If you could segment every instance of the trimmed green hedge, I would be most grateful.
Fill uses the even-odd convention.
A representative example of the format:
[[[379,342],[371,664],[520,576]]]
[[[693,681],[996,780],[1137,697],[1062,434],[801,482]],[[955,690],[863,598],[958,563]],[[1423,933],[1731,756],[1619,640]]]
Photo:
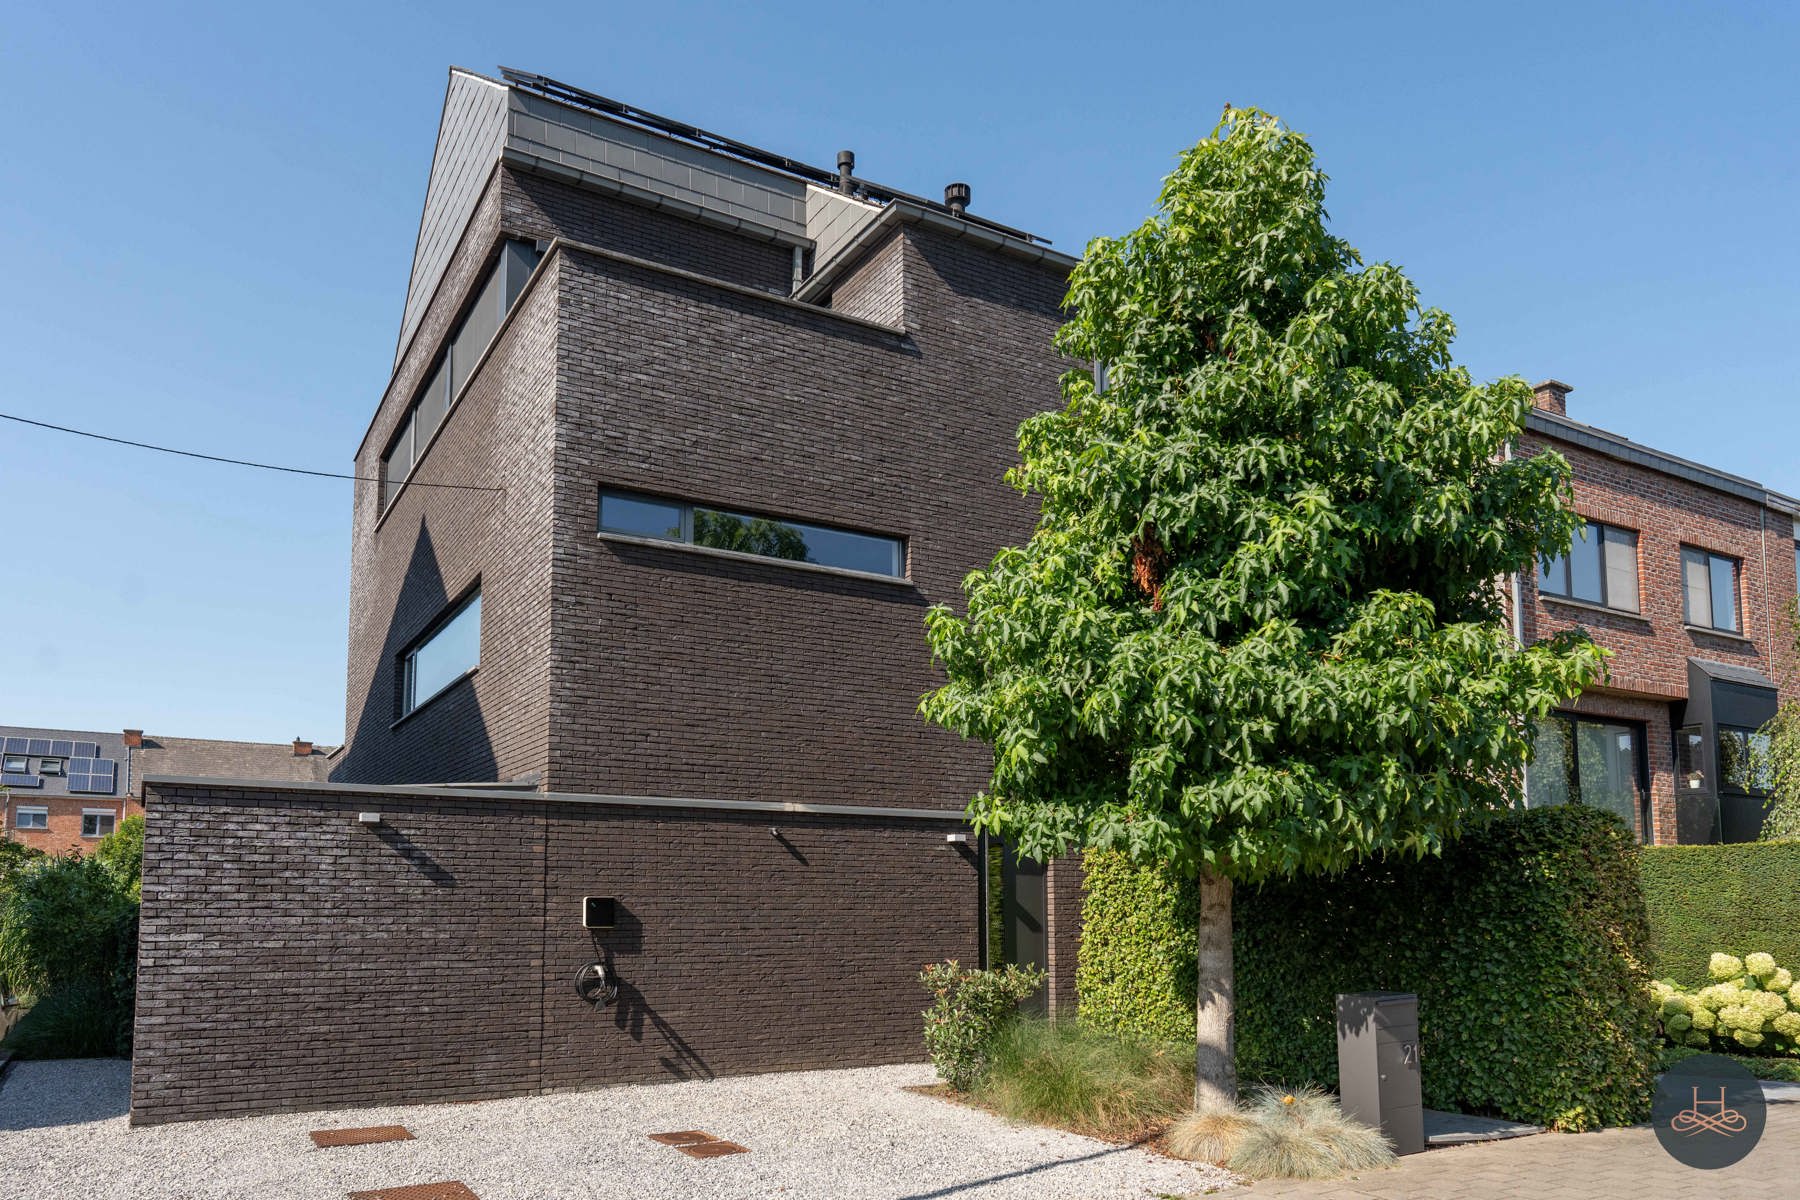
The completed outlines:
[[[1651,929],[1650,960],[1654,973],[1691,988],[1708,985],[1707,962],[1715,951],[1739,956],[1758,951],[1771,953],[1780,964],[1800,963],[1800,840],[1719,845],[1646,847],[1642,852],[1641,875]]]
[[[1237,889],[1236,936],[1238,1066],[1242,1082],[1336,1085],[1335,994],[1383,989],[1418,993],[1420,999],[1424,1100],[1430,1106],[1575,1129],[1633,1123],[1647,1117],[1658,1038],[1644,960],[1648,931],[1633,840],[1617,819],[1594,809],[1568,805],[1500,819],[1462,838],[1436,860],[1371,862],[1342,875]],[[1134,870],[1116,856],[1090,854],[1079,981],[1083,1021],[1144,1037],[1193,1037],[1194,888],[1155,870]]]

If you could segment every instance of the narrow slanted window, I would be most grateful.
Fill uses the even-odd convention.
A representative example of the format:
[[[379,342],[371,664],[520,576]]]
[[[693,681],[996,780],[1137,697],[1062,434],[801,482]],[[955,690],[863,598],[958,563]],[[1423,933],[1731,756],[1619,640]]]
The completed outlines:
[[[474,300],[447,336],[445,346],[413,400],[395,436],[381,459],[382,508],[388,505],[425,452],[434,434],[446,419],[541,256],[534,243],[512,240],[503,245],[499,258],[477,287]]]
[[[896,578],[905,578],[905,542],[898,538],[670,500],[627,492],[601,491],[598,524],[602,532],[678,541],[713,549]]]
[[[1639,611],[1638,564],[1638,534],[1633,531],[1589,520],[1578,532],[1567,554],[1539,560],[1538,585],[1540,594],[1576,600],[1631,612]]]
[[[1737,560],[1692,547],[1683,547],[1681,552],[1685,621],[1692,626],[1736,633],[1739,628],[1736,576]]]
[[[481,596],[477,590],[439,622],[403,656],[403,683],[402,716],[413,711],[450,687],[474,670],[479,662]]]

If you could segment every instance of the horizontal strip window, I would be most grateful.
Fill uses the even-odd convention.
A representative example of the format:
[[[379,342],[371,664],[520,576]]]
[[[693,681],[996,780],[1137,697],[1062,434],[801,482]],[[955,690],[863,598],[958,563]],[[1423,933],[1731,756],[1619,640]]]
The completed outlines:
[[[710,548],[896,578],[905,578],[905,543],[902,539],[720,509],[629,492],[601,490],[597,525],[604,532],[679,542]]]
[[[1685,622],[1690,625],[1735,633],[1739,631],[1737,591],[1736,584],[1737,564],[1734,559],[1685,545],[1681,551]]]
[[[432,365],[425,384],[414,399],[381,460],[382,507],[384,511],[415,466],[455,402],[541,257],[533,242],[518,240],[505,241],[499,258],[480,283],[474,302],[453,328],[442,353]]]
[[[409,714],[475,670],[479,663],[481,596],[478,590],[460,602],[411,648],[402,655],[402,688],[401,717]]]
[[[15,810],[15,828],[22,830],[34,829],[39,830],[48,830],[48,809],[36,807],[20,807]]]
[[[1640,611],[1637,532],[1589,520],[1578,532],[1569,553],[1540,560],[1537,581],[1540,594],[1578,600],[1633,613]]]

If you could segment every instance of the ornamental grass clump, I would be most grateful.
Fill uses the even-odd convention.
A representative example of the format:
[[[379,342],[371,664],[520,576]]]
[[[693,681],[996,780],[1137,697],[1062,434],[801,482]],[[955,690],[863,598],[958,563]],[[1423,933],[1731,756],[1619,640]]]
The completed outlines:
[[[990,1049],[988,1070],[974,1091],[977,1102],[1011,1119],[1055,1126],[1095,1137],[1124,1140],[1142,1137],[1154,1132],[1191,1104],[1194,1076],[1192,1052],[1185,1042],[1149,1041],[1114,1035],[1071,1022],[1020,1020],[1005,1027]]]
[[[1712,954],[1707,969],[1713,983],[1692,992],[1667,979],[1650,984],[1651,995],[1658,1005],[1664,1040],[1672,1046],[1726,1053],[1746,1052],[1800,1056],[1800,984],[1795,984],[1791,970],[1779,966],[1771,954],[1756,951],[1741,958],[1725,953]]]
[[[1165,1142],[1171,1153],[1184,1158],[1219,1163],[1250,1179],[1298,1178],[1325,1179],[1393,1163],[1393,1151],[1378,1131],[1344,1116],[1335,1098],[1317,1088],[1292,1090],[1264,1089],[1248,1108],[1199,1111],[1183,1119],[1170,1132]]]

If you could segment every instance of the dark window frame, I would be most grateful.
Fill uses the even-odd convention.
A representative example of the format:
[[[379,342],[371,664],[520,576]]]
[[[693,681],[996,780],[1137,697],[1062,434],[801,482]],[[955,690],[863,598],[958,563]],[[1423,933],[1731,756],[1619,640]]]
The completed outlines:
[[[1635,832],[1641,844],[1654,844],[1654,820],[1648,747],[1648,723],[1644,721],[1569,710],[1553,710],[1544,720],[1560,720],[1569,726],[1571,803],[1586,803],[1582,798],[1578,728],[1584,722],[1596,725],[1610,725],[1630,728],[1634,733],[1635,767],[1638,796]]]
[[[1743,636],[1742,603],[1742,559],[1684,542],[1681,546],[1681,576],[1684,624],[1692,628]],[[1708,593],[1709,620],[1705,622],[1694,620],[1693,599],[1688,583],[1688,564],[1690,555],[1699,557],[1705,563]],[[1720,606],[1713,584],[1716,564],[1728,564],[1731,580],[1731,625],[1718,624]]]
[[[602,536],[636,538],[722,554],[730,554],[757,561],[810,569],[846,573],[860,577],[905,583],[910,581],[910,543],[904,536],[748,511],[624,488],[600,486],[596,503],[596,529]],[[746,522],[766,521],[793,529],[856,537],[889,545],[893,571],[886,572],[761,552],[712,546],[697,540],[695,515],[698,511]],[[604,520],[605,501],[608,497],[676,509],[679,513],[679,534],[672,536],[607,525]]]
[[[1585,527],[1593,532],[1593,543],[1598,560],[1599,600],[1590,600],[1574,595],[1573,543],[1568,552],[1539,561],[1536,579],[1540,596],[1569,601],[1579,604],[1595,604],[1615,611],[1637,615],[1642,614],[1641,531],[1584,517]],[[1617,544],[1628,545],[1632,556],[1633,573],[1636,580],[1637,604],[1628,606],[1611,602],[1607,556],[1608,534],[1620,536]],[[1553,567],[1560,568],[1561,586],[1559,590],[1547,584],[1546,579]]]
[[[450,604],[417,636],[399,652],[397,667],[397,723],[414,715],[479,670],[481,615],[477,616],[476,661],[423,698],[416,695],[416,656],[473,605],[478,604],[482,598],[481,582],[478,578],[475,583]]]

